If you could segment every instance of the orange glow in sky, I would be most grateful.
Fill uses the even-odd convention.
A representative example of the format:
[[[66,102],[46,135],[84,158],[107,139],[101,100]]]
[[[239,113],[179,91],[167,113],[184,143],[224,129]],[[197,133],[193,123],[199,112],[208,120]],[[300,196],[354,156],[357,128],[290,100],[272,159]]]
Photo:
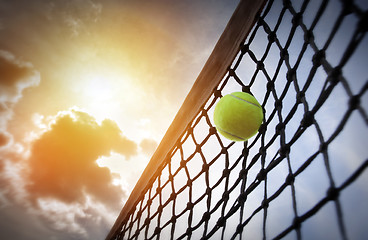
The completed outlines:
[[[12,1],[0,0],[0,186],[4,186],[0,191],[0,219],[6,219],[14,226],[24,226],[25,231],[18,231],[14,228],[4,228],[0,220],[0,230],[5,237],[10,236],[14,239],[103,239],[175,116],[239,1],[225,2],[217,1],[210,4],[199,1],[122,1],[114,0],[28,1],[24,0]]]

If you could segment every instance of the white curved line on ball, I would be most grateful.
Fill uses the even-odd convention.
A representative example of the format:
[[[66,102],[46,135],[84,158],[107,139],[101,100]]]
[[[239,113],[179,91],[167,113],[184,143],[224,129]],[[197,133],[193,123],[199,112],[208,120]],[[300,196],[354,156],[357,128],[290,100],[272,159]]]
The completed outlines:
[[[243,99],[238,97],[231,94],[229,95],[237,99],[245,102],[253,105],[262,109],[259,105],[256,104]]]
[[[243,141],[246,140],[246,139],[233,134],[222,129],[218,127],[217,127],[219,130],[234,137],[239,139]]]

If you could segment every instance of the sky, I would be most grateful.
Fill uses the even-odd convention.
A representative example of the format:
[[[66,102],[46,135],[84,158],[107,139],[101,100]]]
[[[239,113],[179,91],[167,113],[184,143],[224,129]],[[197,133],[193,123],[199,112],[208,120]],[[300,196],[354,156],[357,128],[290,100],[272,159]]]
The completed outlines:
[[[316,123],[312,125],[300,136],[298,131],[305,112],[314,108],[323,89],[329,85],[327,73],[322,66],[318,68],[310,85],[307,80],[313,65],[312,61],[315,51],[308,45],[296,71],[297,80],[287,88],[287,77],[288,70],[284,62],[278,73],[275,73],[280,57],[280,48],[273,44],[264,60],[264,66],[268,74],[274,81],[275,91],[268,95],[268,82],[263,73],[259,73],[251,88],[252,93],[265,109],[265,119],[268,123],[266,133],[259,138],[254,137],[249,140],[248,145],[253,145],[246,160],[249,168],[249,161],[262,153],[262,140],[268,146],[267,150],[246,173],[246,187],[256,180],[262,166],[260,158],[264,160],[267,168],[272,160],[280,156],[281,142],[290,143],[290,151],[284,159],[267,174],[267,180],[261,182],[247,197],[243,211],[231,212],[238,203],[240,184],[230,193],[227,205],[222,203],[223,195],[239,178],[242,163],[235,164],[243,150],[243,143],[236,143],[228,149],[228,155],[223,153],[217,137],[213,135],[209,136],[207,120],[213,123],[212,117],[214,106],[210,104],[214,96],[205,104],[209,109],[207,119],[200,112],[194,122],[199,122],[187,138],[181,138],[182,143],[174,152],[169,165],[166,166],[142,199],[132,217],[141,216],[141,221],[128,226],[132,235],[145,224],[146,217],[150,217],[149,228],[144,228],[150,236],[155,235],[157,224],[161,228],[160,237],[167,240],[171,236],[172,214],[178,217],[175,226],[174,239],[187,232],[188,222],[192,221],[193,239],[200,239],[208,226],[207,233],[212,229],[218,229],[211,239],[220,239],[222,230],[225,229],[225,239],[230,239],[236,231],[240,221],[245,221],[262,203],[265,196],[272,198],[284,183],[290,171],[295,174],[294,190],[289,186],[270,202],[267,210],[266,237],[271,239],[292,225],[295,217],[293,206],[295,197],[297,216],[303,216],[320,203],[326,196],[333,180],[334,186],[339,187],[361,166],[367,161],[368,151],[367,147],[368,133],[366,112],[368,108],[367,80],[368,70],[366,66],[368,51],[368,38],[366,33],[359,46],[343,67],[342,72],[346,82],[340,81],[314,116]],[[311,26],[321,4],[327,3],[326,9],[313,31],[316,48],[321,49],[329,41],[326,51],[326,59],[332,67],[338,66],[356,29],[359,20],[354,14],[346,15],[332,40],[328,40],[342,9],[342,1],[337,0],[323,1],[314,0],[308,1],[291,1],[297,13],[304,3],[309,3],[302,17],[307,29]],[[368,234],[367,223],[368,211],[367,168],[360,176],[340,193],[338,198],[348,239],[366,239]],[[339,226],[335,201],[329,201],[312,216],[302,223],[301,230],[302,239],[343,239]],[[264,208],[254,215],[244,228],[243,239],[263,239]],[[245,53],[235,72],[245,85],[249,84],[258,64]],[[288,61],[292,68],[296,63],[304,42],[304,33],[299,26],[288,49],[289,55]],[[268,43],[268,36],[261,27],[249,47],[257,60],[261,59]],[[293,15],[287,10],[276,34],[281,46],[285,46],[291,30]],[[297,101],[296,82],[301,90],[305,86],[305,104],[299,104],[293,116],[285,126],[285,133],[282,138],[278,133],[278,124],[285,119]],[[340,133],[335,137],[334,132],[338,129],[349,109],[350,95],[358,94],[364,92],[360,100],[360,108],[364,111],[353,110]],[[284,1],[276,1],[265,20],[273,31]],[[235,79],[231,77],[220,94],[224,95],[242,89]],[[230,216],[227,220],[225,228],[217,228],[216,221],[224,215],[223,210]],[[283,95],[281,114],[271,114],[275,109],[275,100]],[[201,221],[204,211],[212,211],[208,224],[196,225]],[[207,172],[200,175],[204,161],[208,163],[217,157]],[[231,167],[230,176],[219,183],[225,167]],[[367,1],[354,1],[365,12],[368,7]],[[322,141],[329,142],[325,154],[319,153]],[[291,231],[284,239],[297,239],[296,231]],[[192,211],[185,211],[187,202],[195,203]],[[228,146],[232,142],[219,136],[224,145]],[[316,153],[316,157],[306,166],[307,160]],[[175,201],[170,201],[173,191],[177,194]],[[139,239],[144,238],[146,231],[140,231]],[[182,160],[189,160],[186,164],[187,168],[182,167]],[[211,194],[207,193],[207,183],[211,188]],[[170,174],[176,174],[171,183]],[[192,180],[188,188],[188,177]],[[197,150],[198,143],[202,151]]]
[[[151,1],[131,0],[0,0],[0,232],[3,239],[104,239],[155,150],[175,116],[240,0],[155,0]],[[354,111],[340,134],[328,147],[332,174],[338,187],[367,159],[368,151],[366,146],[368,131],[366,123],[358,111]],[[368,192],[366,186],[368,175],[365,171],[355,182],[339,194],[348,234],[352,239],[364,239],[368,233],[366,228]],[[295,179],[299,215],[305,213],[326,195],[329,184],[322,154]],[[330,97],[315,116],[326,139],[332,135],[348,108],[349,98],[345,87],[341,84],[335,88]],[[304,222],[302,230],[307,239],[335,239],[340,236],[336,222],[334,205],[329,203],[309,221]],[[368,53],[368,39],[366,35],[360,46],[342,70],[353,94],[357,94],[367,82],[366,57]],[[285,191],[269,206],[268,229],[270,235],[277,234],[293,221],[291,193]],[[314,127],[307,130],[293,146],[290,153],[292,169],[296,170],[321,146]],[[356,18],[347,15],[326,52],[326,58],[334,67],[342,57],[340,49],[345,49],[356,24]],[[341,7],[340,1],[331,0],[320,22],[316,25],[314,36],[317,47],[322,47],[326,40]],[[251,91],[265,108],[267,119],[274,108],[274,98],[265,99],[267,80],[260,74]],[[288,167],[285,161],[267,175],[269,196],[277,190],[288,174]],[[320,68],[305,95],[311,107],[316,102],[327,74]],[[315,50],[308,48],[297,72],[300,85],[304,85]],[[249,72],[254,72],[255,65],[246,54],[237,71],[238,76],[247,84],[250,80]],[[291,65],[295,63],[305,35],[298,29],[289,49]],[[286,141],[290,141],[303,117],[303,111],[300,107],[286,127]],[[247,227],[247,233],[255,239],[262,237],[262,219],[259,213]],[[260,31],[250,47],[258,60],[264,52],[266,35]],[[258,207],[264,193],[262,186],[248,197],[246,215]],[[279,57],[279,50],[274,45],[265,61],[267,72],[274,73]],[[281,44],[285,44],[290,29],[291,15],[287,13],[280,28],[278,36]],[[291,87],[285,97],[282,112],[286,115],[295,101],[295,92]],[[276,92],[280,95],[285,86],[286,69],[284,65],[275,83]],[[308,27],[319,1],[312,0],[303,17]],[[219,152],[218,143],[210,140],[211,147],[203,151],[210,160]],[[211,170],[211,176],[221,176],[224,159],[219,159]],[[267,20],[272,29],[277,22],[271,18],[278,15],[282,5],[275,5]],[[264,139],[270,140],[279,121],[276,117],[269,125]],[[266,162],[278,153],[280,141],[276,141],[268,150]],[[242,150],[243,144],[236,144],[229,150],[234,162]],[[241,88],[232,80],[221,93],[226,94]],[[191,171],[200,171],[203,163],[200,157],[193,159]],[[209,126],[197,127],[198,138],[204,138]],[[258,161],[248,177],[252,179],[256,178],[260,165]],[[368,101],[366,92],[359,103],[367,113]],[[250,156],[258,153],[259,142],[251,149]],[[357,4],[366,11],[367,1],[359,0]],[[292,1],[296,9],[300,8],[302,1]],[[178,201],[188,201],[183,194],[178,196]],[[175,180],[186,182],[186,176],[182,175]],[[213,191],[219,196],[223,193],[220,187]],[[194,199],[204,191],[194,191]],[[184,231],[188,219],[182,218]],[[237,192],[229,197],[236,202]],[[234,228],[239,221],[231,219]],[[198,188],[204,190],[205,185],[199,183]],[[215,214],[210,221],[216,222]],[[203,213],[198,212],[197,221]],[[206,207],[204,203],[196,208]]]
[[[32,0],[0,0],[0,232],[3,239],[103,239],[110,229],[127,198],[181,105],[237,5],[237,0],[227,1],[213,0],[197,1],[193,0],[181,1],[157,0],[153,1],[113,0]]]

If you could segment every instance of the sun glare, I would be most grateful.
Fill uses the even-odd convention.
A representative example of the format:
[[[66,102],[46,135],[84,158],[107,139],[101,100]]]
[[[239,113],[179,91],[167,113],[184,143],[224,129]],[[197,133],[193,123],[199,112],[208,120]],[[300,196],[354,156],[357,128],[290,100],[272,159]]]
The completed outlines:
[[[87,82],[84,89],[83,90],[83,94],[87,97],[92,98],[99,102],[108,100],[112,98],[113,94],[112,95],[113,91],[112,83],[111,79],[107,79],[109,78],[100,74],[96,74],[89,77],[88,76]]]
[[[147,118],[147,112],[145,112],[149,103],[147,100],[147,92],[145,88],[137,78],[145,78],[145,73],[136,74],[133,68],[128,68],[122,63],[125,57],[118,55],[100,54],[94,53],[92,48],[90,52],[86,50],[76,54],[77,61],[69,62],[63,69],[63,77],[68,83],[68,89],[64,96],[67,102],[71,103],[69,107],[75,107],[89,114],[95,118],[97,122],[101,122],[105,119],[110,119],[116,122],[124,134],[132,139],[139,140],[143,138],[142,133],[147,130],[147,126],[139,126],[138,120],[142,118]]]
[[[91,114],[101,121],[105,118],[111,118],[121,107],[121,102],[130,95],[131,81],[127,75],[121,71],[112,68],[110,69],[101,67],[99,68],[90,68],[86,67],[75,76],[79,80],[74,83],[74,89],[80,100],[80,107],[87,110]],[[124,92],[124,95],[119,93]]]

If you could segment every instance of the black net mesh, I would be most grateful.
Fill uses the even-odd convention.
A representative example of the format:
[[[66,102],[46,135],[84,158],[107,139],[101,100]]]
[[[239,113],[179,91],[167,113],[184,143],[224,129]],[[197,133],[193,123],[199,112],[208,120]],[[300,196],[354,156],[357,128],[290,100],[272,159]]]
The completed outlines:
[[[368,219],[366,207],[368,193],[365,184],[367,180],[368,152],[365,145],[368,140],[368,105],[367,56],[368,4],[364,1],[278,1],[267,2],[251,32],[239,47],[239,53],[221,82],[173,147],[146,188],[141,190],[141,196],[120,226],[120,230],[114,239],[277,239],[281,238],[298,239],[364,239],[368,231],[363,227]],[[251,92],[264,108],[265,118],[258,134],[246,142],[232,142],[219,135],[214,127],[212,115],[215,104],[222,96],[235,91]]]

